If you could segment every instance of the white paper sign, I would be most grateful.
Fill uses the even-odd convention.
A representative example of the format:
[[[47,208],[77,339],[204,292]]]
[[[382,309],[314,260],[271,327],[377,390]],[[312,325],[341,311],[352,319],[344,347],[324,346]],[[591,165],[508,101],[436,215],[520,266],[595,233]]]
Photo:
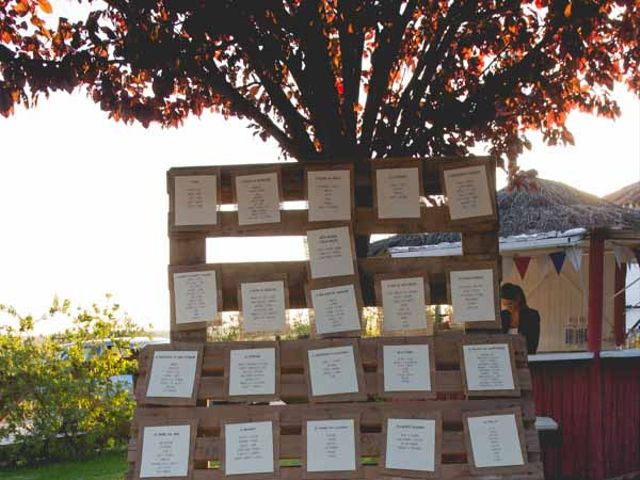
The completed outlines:
[[[212,321],[216,318],[218,312],[216,276],[215,271],[204,271],[200,272],[195,272],[173,273],[176,325],[189,323]]]
[[[320,171],[307,171],[308,187],[308,201],[309,205],[308,216],[310,222],[321,221],[348,221],[351,219],[350,170],[328,170]]]
[[[500,390],[511,390],[515,389],[508,344],[480,344],[476,345],[463,345],[465,371],[468,391]]]
[[[356,393],[358,392],[358,384],[356,370],[355,358],[353,346],[349,345],[348,346],[324,348],[308,351],[308,355],[312,395],[317,396]]]
[[[435,472],[436,421],[432,419],[409,419],[389,418],[387,424],[385,467],[389,469],[397,469],[428,472]]]
[[[274,469],[273,426],[272,421],[263,421],[235,424],[225,424],[225,475],[272,473]]]
[[[406,330],[420,330],[426,328],[426,306],[424,280],[422,277],[381,280],[381,284],[383,311],[383,331],[388,332],[396,332]]]
[[[273,395],[275,392],[275,371],[276,365],[275,352],[275,348],[258,348],[254,349],[230,350],[229,396],[248,395]]]
[[[355,289],[353,285],[344,285],[340,286],[313,290],[311,292],[312,302],[314,310],[314,318],[316,331],[320,335],[340,332],[360,330],[359,310],[356,299]]]
[[[329,420],[307,421],[306,427],[307,433],[307,472],[323,472],[352,471],[356,470],[355,439],[355,423],[353,419],[340,419],[338,420]]]
[[[516,422],[515,414],[474,417],[467,418],[474,462],[476,467],[497,467],[523,465],[524,462]]]
[[[450,271],[450,279],[452,303],[454,320],[458,322],[495,321],[496,319],[494,292],[495,287],[493,277],[493,270],[489,269],[481,270],[457,271]]]
[[[429,344],[416,344],[414,345],[383,345],[383,351],[384,373],[384,388],[385,392],[421,391],[431,391],[431,373],[429,353]]]
[[[493,212],[487,177],[487,172],[485,166],[473,166],[462,168],[445,170],[444,175],[445,187],[447,192],[450,215],[452,220],[457,220],[474,217],[491,216]]]
[[[215,225],[217,222],[217,178],[214,174],[204,176],[178,176],[174,177],[174,221],[176,226],[195,225]]]
[[[307,238],[309,253],[311,274],[312,278],[323,278],[335,276],[348,276],[354,274],[353,258],[351,248],[351,240],[348,227],[337,227],[335,228],[312,230],[307,232]]]
[[[241,283],[241,287],[243,330],[247,333],[270,332],[284,332],[286,328],[285,290],[283,281],[269,281],[267,282]]]
[[[146,396],[151,397],[180,398],[190,398],[192,397],[198,358],[198,351],[155,351],[153,358]]]
[[[278,176],[276,172],[263,174],[236,176],[236,192],[238,204],[238,219],[239,225],[251,225],[267,223],[276,223],[280,222],[280,200],[278,192]]]
[[[176,425],[174,426],[146,426],[143,431],[140,478],[187,477],[190,453],[191,425]]]
[[[421,181],[418,167],[411,167],[409,168],[399,168],[377,169],[376,174],[377,206],[379,219],[408,218],[420,218],[420,195],[419,182]]]

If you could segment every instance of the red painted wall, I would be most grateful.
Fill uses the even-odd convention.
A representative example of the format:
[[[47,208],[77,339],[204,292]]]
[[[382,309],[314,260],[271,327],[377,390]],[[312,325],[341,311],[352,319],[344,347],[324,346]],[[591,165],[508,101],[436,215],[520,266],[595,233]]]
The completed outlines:
[[[530,364],[537,415],[553,417],[559,423],[562,434],[562,446],[558,456],[552,449],[545,451],[545,475],[547,479],[556,478],[556,472],[560,471],[563,479],[586,479],[599,480],[640,470],[640,358],[630,359],[606,359],[587,361],[576,361]],[[590,434],[599,431],[598,435]]]

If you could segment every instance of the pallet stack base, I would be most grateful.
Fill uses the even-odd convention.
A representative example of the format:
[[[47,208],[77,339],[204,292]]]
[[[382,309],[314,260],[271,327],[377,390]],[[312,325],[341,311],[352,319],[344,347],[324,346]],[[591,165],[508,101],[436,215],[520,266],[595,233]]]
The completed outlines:
[[[383,430],[384,419],[395,416],[436,415],[442,418],[440,469],[438,478],[451,479],[466,478],[543,479],[540,445],[535,427],[535,413],[525,345],[521,337],[509,335],[472,335],[474,344],[493,343],[508,343],[513,349],[520,393],[516,398],[475,398],[466,395],[461,366],[461,348],[471,336],[453,333],[434,337],[416,337],[402,340],[410,344],[427,344],[433,348],[435,364],[432,386],[433,399],[404,399],[400,394],[386,399],[380,382],[383,377],[380,352],[384,345],[398,344],[398,339],[378,338],[365,338],[353,340],[359,351],[364,377],[366,401],[315,403],[309,396],[308,377],[303,366],[305,353],[309,347],[324,344],[329,347],[344,340],[297,340],[273,342],[249,342],[209,343],[201,345],[203,356],[197,391],[197,406],[165,406],[141,405],[136,410],[128,459],[132,463],[128,479],[134,479],[139,455],[138,437],[142,427],[164,421],[171,423],[196,423],[197,431],[193,459],[193,480],[226,478],[220,468],[223,445],[221,437],[221,427],[228,420],[277,418],[280,468],[278,479],[306,479],[303,466],[305,443],[302,426],[305,419],[353,417],[359,419],[359,437],[361,470],[359,478],[385,478],[380,467],[385,441]],[[527,465],[502,474],[499,468],[486,473],[474,471],[469,462],[470,451],[465,439],[463,414],[509,411],[521,412]],[[247,403],[231,398],[225,388],[227,358],[231,350],[242,350],[276,344],[279,355],[280,402]],[[145,348],[140,360],[140,379],[136,395],[142,399],[153,356],[158,347]],[[183,344],[174,348],[190,348]]]

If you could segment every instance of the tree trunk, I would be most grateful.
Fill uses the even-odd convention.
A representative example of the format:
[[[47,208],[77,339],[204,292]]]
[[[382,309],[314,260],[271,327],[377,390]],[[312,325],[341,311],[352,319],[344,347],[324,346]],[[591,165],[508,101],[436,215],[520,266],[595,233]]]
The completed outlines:
[[[373,203],[373,191],[370,179],[371,171],[369,161],[355,162],[355,180],[355,207],[372,207]],[[357,259],[367,258],[370,240],[370,235],[354,235],[355,247]],[[365,303],[370,302],[374,299],[374,289],[366,286],[374,284],[361,274],[361,282],[363,299]]]

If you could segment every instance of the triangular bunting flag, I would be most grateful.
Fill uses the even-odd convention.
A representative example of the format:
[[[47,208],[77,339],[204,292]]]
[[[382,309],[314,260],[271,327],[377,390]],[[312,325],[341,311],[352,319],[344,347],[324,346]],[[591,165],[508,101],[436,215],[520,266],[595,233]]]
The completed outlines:
[[[551,259],[555,268],[557,274],[559,275],[562,269],[565,259],[566,255],[564,251],[559,251],[561,252],[554,252],[550,254],[549,253],[550,260]]]
[[[518,257],[514,257],[514,262],[519,273],[521,278],[524,280],[524,278],[528,269],[530,261],[531,261],[531,257],[525,256],[516,256]]]
[[[567,249],[566,251],[566,255],[577,273],[581,271],[582,257],[582,248],[575,246]]]
[[[614,244],[612,248],[614,255],[617,267],[620,268],[621,264],[625,262],[625,254],[624,247],[619,245]]]
[[[618,245],[614,244],[612,248],[616,262],[617,266],[620,267],[624,263],[629,263],[637,259],[636,252],[629,247],[624,245]]]
[[[623,246],[625,258],[625,262],[628,263],[636,259],[636,255],[634,251],[634,250],[627,246]]]
[[[502,256],[502,276],[503,280],[507,280],[510,279],[513,273],[513,257]]]
[[[546,255],[535,256],[535,260],[539,273],[539,278],[542,279],[546,278],[549,272],[550,266],[550,262]]]

